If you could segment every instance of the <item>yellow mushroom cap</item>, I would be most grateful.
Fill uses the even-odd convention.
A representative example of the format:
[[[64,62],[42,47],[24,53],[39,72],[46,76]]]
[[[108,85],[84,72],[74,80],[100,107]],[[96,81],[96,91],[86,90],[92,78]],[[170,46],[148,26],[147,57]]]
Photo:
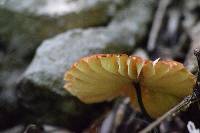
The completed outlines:
[[[190,95],[193,91],[193,87],[196,81],[196,80],[195,76],[188,71],[187,70],[181,63],[174,61],[159,61],[155,63],[151,61],[147,61],[144,65],[140,76],[140,83],[143,102],[145,108],[150,115],[154,118],[161,116],[164,113],[177,104],[186,96]]]
[[[191,94],[196,80],[195,76],[190,73],[182,64],[175,61],[162,61],[158,60],[154,61],[145,60],[139,57],[133,56],[128,56],[124,54],[119,55],[115,54],[98,54],[86,57],[85,57],[76,62],[65,74],[64,79],[67,81],[64,87],[67,90],[73,95],[79,98],[82,102],[87,103],[94,103],[112,100],[113,99],[119,96],[129,96],[131,100],[132,105],[135,109],[139,110],[135,88],[134,83],[139,83],[140,85],[142,101],[147,112],[150,116],[154,118],[158,117],[167,111],[179,102],[186,96]]]

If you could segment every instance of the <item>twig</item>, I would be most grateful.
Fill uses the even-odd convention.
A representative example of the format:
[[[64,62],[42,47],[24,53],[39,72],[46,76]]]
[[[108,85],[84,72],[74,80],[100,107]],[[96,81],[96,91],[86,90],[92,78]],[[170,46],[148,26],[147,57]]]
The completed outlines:
[[[176,114],[178,111],[179,113],[182,108],[187,109],[190,105],[192,102],[191,100],[192,96],[189,96],[187,97],[183,100],[177,105],[167,112],[162,116],[160,117],[155,121],[148,126],[143,130],[138,133],[145,133],[149,132],[156,127],[164,120],[170,116],[172,116]]]
[[[130,99],[128,98],[123,99],[125,100],[116,103],[113,110],[108,114],[106,114],[107,116],[105,120],[103,120],[101,127],[99,130],[99,133],[113,133],[118,131],[116,131],[117,129],[123,121],[124,118],[126,114],[125,115],[127,107],[130,103]],[[93,132],[89,130],[88,132]],[[105,116],[101,117],[104,118],[105,118]],[[97,125],[98,127],[100,126],[98,125]],[[102,121],[101,119],[100,121]]]
[[[196,84],[194,89],[193,96],[195,98],[200,98],[200,49],[196,48],[194,51],[194,55],[196,56],[198,65],[198,74]]]
[[[172,0],[160,0],[157,11],[156,12],[152,27],[151,29],[149,38],[147,46],[148,51],[151,52],[155,49],[155,45],[158,35],[159,32],[161,27],[162,21],[164,17],[166,10],[168,6],[171,1]]]
[[[191,42],[189,51],[187,55],[184,63],[189,70],[193,72],[197,72],[198,67],[197,63],[198,63],[195,59],[195,57],[193,53],[194,52],[193,50],[197,48],[200,49],[200,23],[197,24],[197,25],[193,27],[189,33],[188,33],[190,37],[192,42]]]

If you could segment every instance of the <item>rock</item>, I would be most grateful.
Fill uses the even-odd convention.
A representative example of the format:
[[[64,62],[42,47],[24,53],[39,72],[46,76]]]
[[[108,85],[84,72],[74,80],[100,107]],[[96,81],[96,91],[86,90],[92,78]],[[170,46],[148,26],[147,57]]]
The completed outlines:
[[[66,129],[61,128],[49,125],[44,125],[43,128],[45,132],[49,132],[60,133],[72,133]]]
[[[37,47],[43,40],[56,34],[73,28],[82,27],[82,28],[87,27],[101,25],[107,23],[110,18],[115,12],[117,7],[126,3],[121,0],[84,0],[86,1],[78,0],[71,1],[69,0],[59,0],[55,2],[54,0],[28,0],[30,1],[22,0],[10,0],[8,1],[1,1],[0,6],[0,48],[0,82],[1,88],[9,88],[10,85],[15,86],[15,82],[10,82],[7,85],[7,81],[10,81],[10,77],[15,77],[15,73],[23,70],[28,64],[31,60]]]
[[[48,88],[60,94],[63,94],[58,90],[62,90],[63,82],[62,78],[64,73],[71,65],[75,61],[82,57],[90,54],[99,53],[118,53],[122,52],[131,53],[135,45],[138,40],[146,35],[147,25],[150,21],[150,16],[152,12],[152,6],[148,5],[145,9],[145,4],[147,5],[148,3],[152,4],[153,2],[150,0],[146,1],[134,1],[131,6],[119,13],[114,19],[108,27],[92,28],[85,30],[78,29],[63,33],[51,39],[44,41],[37,51],[33,61],[23,76],[23,80],[31,81],[34,85],[41,86]],[[137,28],[140,27],[141,31]],[[123,20],[119,20],[120,17]]]
[[[39,113],[42,118],[40,118],[40,121],[49,123],[49,121],[56,123],[60,122],[69,128],[75,127],[72,130],[80,129],[76,127],[85,124],[81,128],[88,124],[87,122],[91,121],[92,117],[100,109],[99,105],[95,107],[87,105],[81,103],[75,98],[68,94],[63,88],[63,76],[65,71],[71,66],[73,62],[84,56],[97,53],[127,53],[131,54],[137,42],[145,36],[147,31],[148,27],[147,27],[151,19],[153,8],[153,0],[134,0],[127,9],[121,11],[113,21],[106,27],[92,28],[84,30],[82,29],[71,30],[64,33],[60,34],[53,38],[45,40],[42,44],[37,50],[34,59],[22,77],[18,87],[18,95],[20,99],[22,106],[28,110],[35,113],[37,116]],[[79,120],[84,120],[84,123],[83,123]],[[73,122],[72,120],[73,115]]]
[[[22,125],[18,125],[16,126],[11,128],[3,131],[0,132],[2,133],[22,133],[24,129],[24,126]]]
[[[35,50],[42,41],[43,40],[49,37],[51,37],[61,32],[78,27],[83,28],[102,25],[106,24],[115,13],[117,6],[122,6],[125,2],[122,0],[79,0],[56,0],[58,1],[50,0],[5,0],[0,0],[0,67],[0,123],[0,127],[5,128],[20,120],[21,120],[21,115],[17,114],[22,111],[18,108],[17,99],[15,92],[16,84],[24,70],[31,60],[35,52]]]
[[[135,50],[133,54],[134,56],[138,56],[144,59],[149,59],[149,57],[146,51],[140,48],[139,48]]]
[[[53,17],[63,16],[75,13],[79,13],[84,12],[93,8],[97,9],[99,8],[108,8],[108,6],[116,6],[115,4],[121,4],[124,2],[120,0],[92,0],[94,1],[88,0],[83,1],[79,0],[57,0],[56,2],[53,0],[45,0],[41,1],[37,0],[28,0],[30,1],[22,0],[18,1],[14,0],[10,0],[2,3],[1,4],[2,7],[10,10],[16,12],[26,12],[40,16],[41,15]],[[109,13],[108,10],[106,9],[106,12]],[[110,4],[114,4],[115,5],[108,5]],[[103,14],[106,15],[108,14]]]
[[[1,67],[0,69],[0,73],[7,72],[9,76],[3,76],[0,84],[5,88],[9,88],[3,83],[9,79],[10,75],[17,73],[14,69],[24,69],[30,62],[35,52],[35,50],[42,41],[43,40],[70,29],[77,28],[84,28],[93,26],[97,26],[106,24],[113,15],[119,6],[126,3],[121,0],[83,0],[57,0],[56,2],[53,0],[14,0],[3,0],[0,4],[0,58],[0,63]]]
[[[8,128],[10,128],[14,125],[18,123],[20,121],[21,113],[19,106],[18,108],[18,103],[17,98],[16,91],[14,88],[14,87],[16,84],[16,80],[17,80],[19,76],[22,72],[18,70],[11,73],[5,71],[0,73],[0,130]],[[4,80],[5,77],[7,77],[7,80]],[[5,87],[6,85],[6,89]],[[1,83],[2,82],[4,83]]]
[[[38,49],[35,56],[33,61],[23,76],[23,80],[29,81],[38,86],[42,86],[58,93],[61,95],[67,91],[62,92],[63,90],[63,79],[64,73],[69,67],[70,69],[71,64],[77,60],[81,57],[91,54],[98,53],[119,52],[123,51],[126,52],[130,52],[134,45],[134,43],[125,45],[127,41],[131,35],[125,34],[125,39],[121,38],[121,30],[113,29],[112,30],[104,28],[95,28],[93,29],[84,30],[78,29],[63,33],[51,39],[44,41],[42,45]]]
[[[72,130],[79,130],[85,127],[89,122],[95,115],[103,109],[95,107],[83,104],[79,101],[68,94],[63,88],[63,76],[65,71],[70,67],[73,62],[81,57],[85,56],[89,54],[113,51],[127,51],[131,49],[131,45],[122,45],[113,42],[120,36],[118,32],[114,33],[110,30],[103,28],[94,28],[96,29],[80,30],[82,29],[74,30],[70,31],[59,35],[54,38],[44,41],[43,43],[37,51],[35,57],[33,61],[27,70],[24,74],[20,83],[19,82],[18,95],[19,99],[22,106],[30,111],[33,111],[36,116],[28,119],[40,119],[42,122],[47,123],[63,125]],[[77,122],[81,125],[80,128],[77,128]],[[52,111],[52,107],[54,108]],[[86,114],[90,114],[89,116]]]

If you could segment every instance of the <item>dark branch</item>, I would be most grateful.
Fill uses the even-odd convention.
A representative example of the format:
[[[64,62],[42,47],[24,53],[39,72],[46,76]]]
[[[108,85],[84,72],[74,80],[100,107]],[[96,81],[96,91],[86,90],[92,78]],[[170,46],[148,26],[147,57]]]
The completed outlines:
[[[137,83],[134,82],[133,84],[135,87],[137,98],[137,100],[141,110],[145,117],[148,122],[152,122],[153,120],[151,117],[147,112],[145,108],[142,100],[141,91],[140,85],[141,84]]]
[[[193,100],[194,99],[200,98],[200,49],[195,49],[194,52],[195,57],[196,56],[198,64],[198,72],[196,84],[194,88],[193,96]]]

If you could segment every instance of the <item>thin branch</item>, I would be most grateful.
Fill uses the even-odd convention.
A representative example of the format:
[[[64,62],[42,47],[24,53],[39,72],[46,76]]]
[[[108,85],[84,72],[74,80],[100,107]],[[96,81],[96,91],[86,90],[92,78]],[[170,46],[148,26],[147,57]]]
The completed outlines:
[[[155,48],[155,44],[158,36],[159,30],[160,32],[161,24],[162,24],[165,13],[168,6],[171,1],[172,0],[160,0],[157,11],[156,12],[152,27],[151,29],[149,38],[147,46],[148,51],[152,52]]]
[[[163,121],[167,118],[171,116],[173,116],[177,113],[184,108],[185,109],[189,108],[189,107],[192,102],[191,98],[193,97],[191,96],[186,97],[184,100],[183,100],[177,105],[167,112],[162,116],[160,117],[155,121],[148,126],[146,128],[139,132],[140,133],[145,133],[149,132],[156,127]]]
[[[196,48],[194,51],[194,56],[195,54],[198,64],[198,72],[196,84],[194,89],[193,96],[195,98],[200,98],[200,49]]]

